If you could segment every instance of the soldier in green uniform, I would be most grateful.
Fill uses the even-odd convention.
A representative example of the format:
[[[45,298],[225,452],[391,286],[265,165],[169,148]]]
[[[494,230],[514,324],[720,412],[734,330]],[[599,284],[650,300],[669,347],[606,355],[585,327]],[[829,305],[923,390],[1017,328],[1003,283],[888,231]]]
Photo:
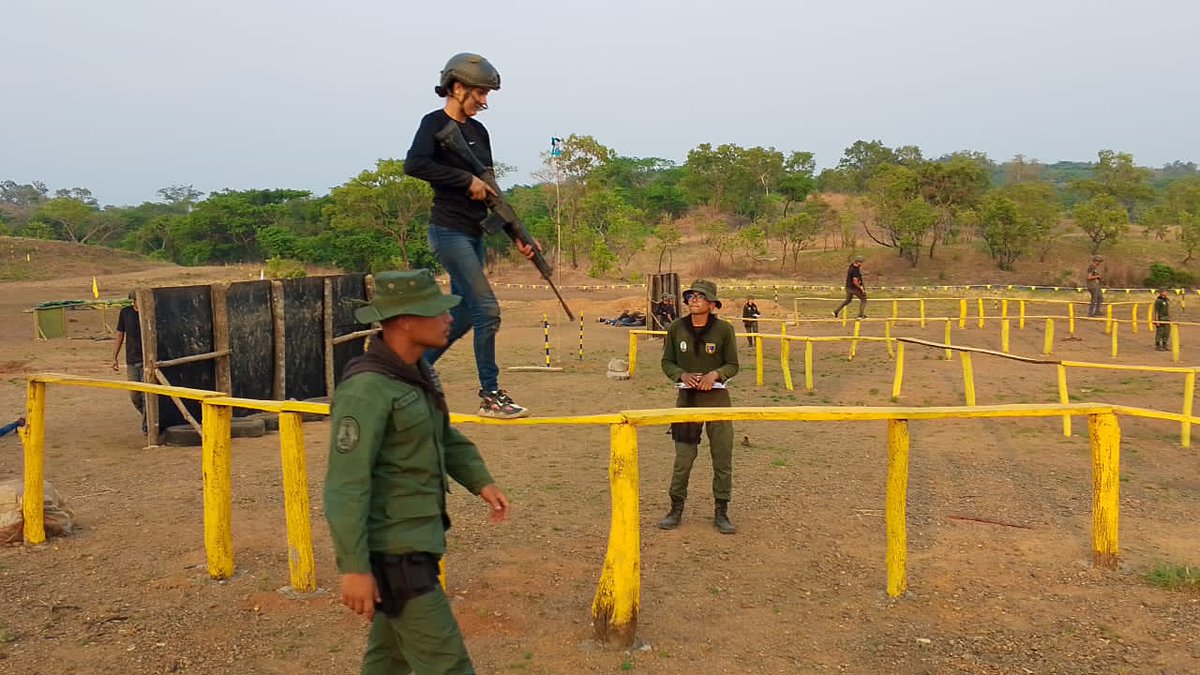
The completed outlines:
[[[1170,321],[1169,317],[1170,305],[1167,289],[1163,288],[1158,290],[1158,295],[1153,306],[1153,322],[1155,326],[1155,345],[1157,351],[1170,351]]]
[[[679,388],[676,405],[680,407],[728,407],[732,404],[725,383],[739,371],[735,330],[731,324],[714,316],[712,311],[722,307],[714,282],[697,279],[682,296],[689,312],[669,325],[661,363],[663,372]],[[714,525],[723,535],[737,532],[727,515],[732,486],[733,425],[731,421],[710,421],[705,423],[672,423],[671,434],[675,442],[676,454],[670,488],[671,510],[659,523],[661,529],[675,529],[681,521],[692,467],[698,451],[702,430],[707,428],[714,474],[712,486],[715,503]]]
[[[354,312],[360,323],[380,322],[382,332],[363,355],[348,363],[331,403],[331,439],[323,503],[340,571],[342,602],[355,612],[373,621],[361,673],[469,674],[475,672],[438,577],[440,559],[446,548],[448,476],[487,502],[493,523],[507,519],[509,500],[493,481],[475,445],[450,425],[445,398],[433,384],[421,358],[424,350],[446,346],[451,328],[449,309],[461,302],[459,296],[442,294],[429,270],[379,273],[374,300]]]

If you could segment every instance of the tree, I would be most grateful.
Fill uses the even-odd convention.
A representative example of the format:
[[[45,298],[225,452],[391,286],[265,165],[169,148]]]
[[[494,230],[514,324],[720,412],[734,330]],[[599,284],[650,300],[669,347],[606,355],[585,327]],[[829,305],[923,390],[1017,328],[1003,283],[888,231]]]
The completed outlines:
[[[111,215],[106,217],[96,206],[93,198],[89,204],[85,199],[90,199],[90,193],[85,190],[73,191],[59,190],[59,195],[41,204],[34,213],[32,220],[45,224],[53,231],[55,238],[82,244],[103,244],[114,232],[116,223]]]
[[[542,154],[544,167],[534,175],[543,182],[557,185],[557,195],[549,207],[554,221],[562,224],[562,241],[558,244],[566,249],[571,267],[578,269],[581,253],[592,250],[592,236],[584,215],[584,201],[594,192],[614,189],[606,185],[605,167],[617,157],[615,152],[592,137],[571,134],[558,145],[561,154],[553,156],[548,151]]]
[[[1044,261],[1053,242],[1061,232],[1060,223],[1063,210],[1061,196],[1054,186],[1044,181],[1013,183],[1001,189],[999,194],[1013,201],[1016,207],[1017,218],[1029,233],[1031,246],[1039,250],[1039,260]]]
[[[1132,154],[1102,149],[1098,154],[1099,162],[1093,166],[1091,178],[1074,181],[1073,187],[1081,192],[1092,197],[1103,195],[1111,196],[1121,204],[1126,213],[1127,219],[1132,216],[1135,206],[1150,199],[1154,196],[1153,187],[1148,183],[1153,174],[1150,169],[1134,166]]]
[[[1191,260],[1200,246],[1200,176],[1192,176],[1173,181],[1167,186],[1161,203],[1154,208],[1164,214],[1162,219],[1180,227],[1179,238],[1185,249],[1186,255],[1183,261],[1184,265]]]
[[[1104,243],[1114,243],[1128,230],[1129,218],[1124,206],[1112,195],[1103,194],[1094,197],[1087,202],[1077,205],[1073,210],[1073,216],[1078,226],[1092,241],[1091,253],[1096,254]]]
[[[651,245],[657,256],[657,272],[662,272],[664,256],[678,248],[682,241],[682,234],[676,222],[664,217],[651,234]]]
[[[325,211],[332,227],[339,231],[378,230],[396,240],[404,268],[412,268],[412,258],[420,251],[428,251],[425,239],[417,235],[422,231],[419,217],[428,213],[432,203],[432,191],[427,182],[405,175],[402,161],[394,159],[379,159],[374,170],[365,170],[349,181],[331,190],[330,201]],[[426,255],[421,264],[429,263]]]
[[[226,190],[210,194],[207,199],[196,204],[190,214],[173,221],[169,236],[170,246],[167,251],[170,258],[182,264],[202,264],[212,262],[231,262],[263,260],[263,252],[258,242],[259,231],[267,226],[288,223],[293,217],[290,209],[295,203],[310,201],[309,191],[281,189],[236,191]]]
[[[845,149],[843,155],[836,168],[844,173],[847,184],[854,192],[860,192],[866,189],[869,181],[884,164],[900,164],[900,158],[895,151],[886,146],[879,140],[866,141],[858,140]]]
[[[919,194],[936,210],[937,218],[933,226],[928,256],[933,259],[936,245],[952,233],[952,225],[959,211],[976,207],[990,184],[990,161],[976,153],[955,153],[935,162],[929,162],[918,165],[916,171]]]
[[[917,264],[924,238],[937,220],[937,212],[920,196],[917,172],[911,168],[893,164],[881,165],[868,183],[868,200],[874,210],[874,223],[882,231],[877,233],[864,223],[864,229],[868,237],[880,244],[894,248],[914,266]],[[918,201],[923,207],[917,206]]]
[[[1032,241],[1032,232],[1030,226],[1019,217],[1017,205],[1012,199],[992,192],[984,197],[980,209],[981,234],[988,247],[990,254],[1001,270],[1012,270],[1014,262],[1026,252]]]

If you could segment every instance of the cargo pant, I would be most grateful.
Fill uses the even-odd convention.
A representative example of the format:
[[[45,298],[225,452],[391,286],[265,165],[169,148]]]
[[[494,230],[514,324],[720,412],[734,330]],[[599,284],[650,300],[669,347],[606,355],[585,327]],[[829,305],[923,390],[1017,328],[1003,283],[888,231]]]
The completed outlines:
[[[446,596],[440,587],[435,590],[408,600],[399,616],[391,618],[379,610],[375,613],[361,670],[362,675],[405,675],[412,673],[419,675],[474,675],[475,671],[466,649],[460,629],[452,613]]]
[[[1155,329],[1155,343],[1156,347],[1166,348],[1170,347],[1170,322],[1157,322]]]
[[[727,501],[731,499],[732,480],[733,425],[731,421],[710,421],[702,423],[672,424],[672,436],[675,440],[676,454],[669,493],[673,501],[686,501],[691,470],[698,453],[702,425],[707,431],[713,468],[712,488],[714,499]],[[676,407],[731,407],[729,392],[725,389],[715,389],[709,391],[679,390]]]

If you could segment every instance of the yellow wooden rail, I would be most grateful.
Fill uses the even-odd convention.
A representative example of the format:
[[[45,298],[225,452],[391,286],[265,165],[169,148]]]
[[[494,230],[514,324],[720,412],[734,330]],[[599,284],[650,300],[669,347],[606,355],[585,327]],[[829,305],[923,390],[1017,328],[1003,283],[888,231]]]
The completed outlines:
[[[717,420],[779,422],[887,421],[888,461],[885,503],[887,544],[885,589],[894,598],[907,589],[907,548],[906,513],[910,420],[1026,418],[1089,416],[1093,465],[1092,553],[1094,565],[1110,570],[1116,567],[1118,552],[1120,414],[1190,423],[1196,420],[1188,415],[1095,403],[1091,404],[1029,404],[963,407],[799,407],[679,408],[627,411],[612,414],[512,420],[498,420],[470,415],[452,415],[456,423],[519,425],[610,425],[610,484],[613,504],[609,541],[592,608],[595,631],[599,638],[625,645],[633,643],[640,600],[640,562],[637,427]],[[325,404],[238,399],[200,390],[166,387],[156,393],[201,399],[203,414],[204,537],[210,576],[227,579],[234,571],[231,520],[230,420],[233,407],[278,411],[281,415],[281,451],[287,510],[289,565],[294,589],[315,589],[301,413],[329,413]],[[53,375],[30,377],[26,425],[21,432],[25,447],[25,539],[32,544],[44,542],[41,495],[47,383],[131,390],[158,386]],[[957,347],[968,363],[971,352],[987,351]],[[906,339],[896,344],[899,357],[906,342],[920,342]],[[1194,371],[1188,374],[1194,388]]]

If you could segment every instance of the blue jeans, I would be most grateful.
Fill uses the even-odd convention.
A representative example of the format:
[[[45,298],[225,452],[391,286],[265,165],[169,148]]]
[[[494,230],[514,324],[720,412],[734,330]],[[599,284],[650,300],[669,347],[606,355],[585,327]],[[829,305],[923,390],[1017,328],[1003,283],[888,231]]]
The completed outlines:
[[[431,224],[428,231],[430,249],[437,260],[449,273],[452,293],[462,297],[462,302],[450,310],[452,318],[450,338],[446,347],[426,350],[424,357],[431,366],[460,338],[474,327],[474,350],[480,385],[485,392],[498,390],[498,368],[495,355],[495,343],[501,320],[499,303],[484,273],[484,245],[482,237],[476,237],[460,231]]]

